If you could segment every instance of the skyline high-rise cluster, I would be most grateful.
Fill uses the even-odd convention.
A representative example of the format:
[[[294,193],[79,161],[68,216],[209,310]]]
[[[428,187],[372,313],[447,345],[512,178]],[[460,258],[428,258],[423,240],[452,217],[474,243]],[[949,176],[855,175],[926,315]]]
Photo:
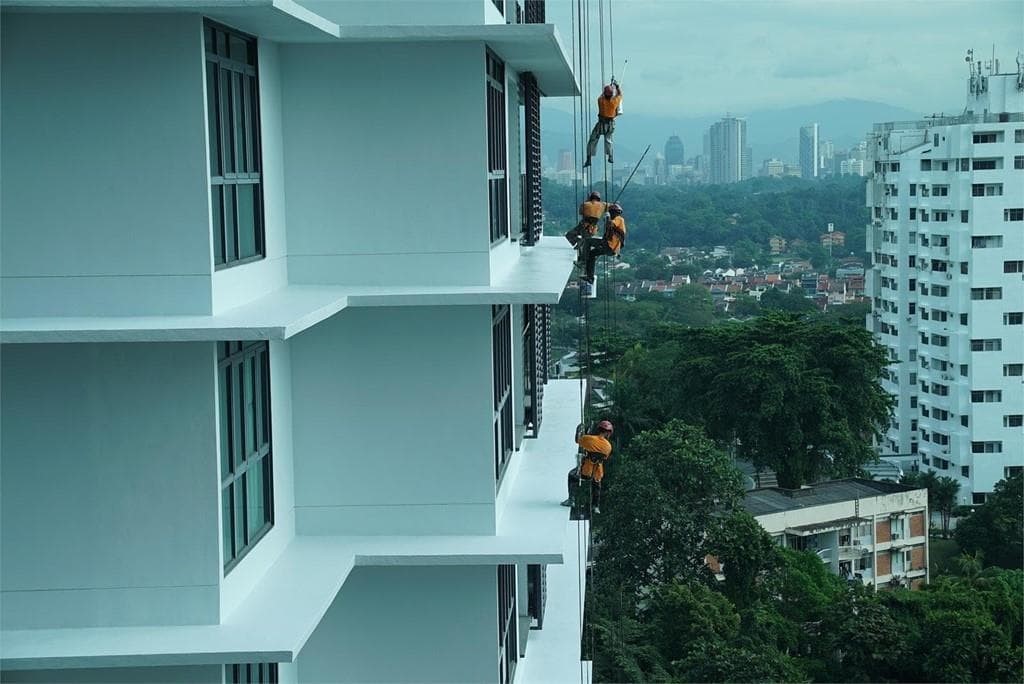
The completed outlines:
[[[971,73],[964,115],[876,125],[867,145],[869,166],[868,199],[872,222],[867,233],[867,248],[873,261],[866,289],[873,303],[868,325],[888,351],[893,363],[882,383],[898,403],[880,447],[881,455],[955,479],[961,486],[959,504],[982,503],[998,481],[1024,466],[1024,167],[1024,72],[983,75]]]
[[[742,118],[727,116],[712,125],[708,131],[709,183],[732,183],[752,178],[752,156],[747,133],[747,121]]]

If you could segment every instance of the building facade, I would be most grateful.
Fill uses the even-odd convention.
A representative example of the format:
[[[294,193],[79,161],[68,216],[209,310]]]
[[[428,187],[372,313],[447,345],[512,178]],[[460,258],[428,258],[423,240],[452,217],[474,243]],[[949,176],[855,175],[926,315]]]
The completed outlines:
[[[813,551],[837,576],[882,590],[900,586],[915,589],[928,582],[928,522],[927,491],[890,483],[855,478],[821,483],[793,491],[776,487],[755,489],[746,493],[743,506],[782,547]]]
[[[580,414],[578,386],[548,380],[548,317],[571,272],[573,253],[561,240],[541,238],[540,96],[577,96],[577,79],[554,26],[544,23],[543,2],[163,2],[14,0],[3,3],[2,48],[2,466],[0,533],[0,664],[5,682],[345,682],[563,681],[580,676],[580,565],[561,498],[576,449],[571,436]],[[426,130],[395,104],[398,93],[437,115]]]
[[[819,174],[820,161],[819,156],[819,125],[814,122],[800,128],[799,141],[799,154],[801,177],[806,179],[817,178]]]
[[[889,351],[892,362],[882,384],[898,401],[892,420],[880,445],[880,453],[960,482],[959,504],[983,503],[997,481],[1024,465],[1024,387],[1021,368],[1024,363],[1024,130],[1024,73],[977,75],[970,77],[966,111],[962,116],[876,125],[868,143],[870,175],[866,197],[873,221],[867,232],[867,248],[873,259],[866,286],[873,308],[867,324]]]
[[[747,135],[747,123],[745,119],[727,116],[710,127],[708,135],[709,161],[709,183],[731,183],[752,178],[752,156]]]

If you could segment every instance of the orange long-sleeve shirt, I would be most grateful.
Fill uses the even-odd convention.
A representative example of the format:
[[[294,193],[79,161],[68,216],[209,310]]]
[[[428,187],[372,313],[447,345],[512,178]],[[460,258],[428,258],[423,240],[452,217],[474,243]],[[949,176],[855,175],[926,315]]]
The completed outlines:
[[[619,253],[625,240],[627,231],[625,222],[622,216],[616,216],[606,221],[606,228],[604,238],[609,247],[617,256]]]
[[[618,108],[622,100],[622,94],[617,94],[611,98],[607,98],[602,94],[597,100],[599,116],[603,118],[614,119],[618,114]]]

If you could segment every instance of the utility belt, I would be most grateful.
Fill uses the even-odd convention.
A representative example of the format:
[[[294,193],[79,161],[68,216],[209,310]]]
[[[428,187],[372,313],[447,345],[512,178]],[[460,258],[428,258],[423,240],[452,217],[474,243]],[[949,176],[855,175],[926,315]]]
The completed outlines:
[[[599,218],[595,217],[585,216],[582,218],[582,222],[592,226],[596,226],[599,222]]]
[[[585,452],[584,459],[589,461],[595,464],[603,463],[604,458],[603,454],[596,452]]]
[[[614,122],[615,118],[616,117],[608,117],[600,116],[600,114],[598,118],[600,123],[609,123]]]

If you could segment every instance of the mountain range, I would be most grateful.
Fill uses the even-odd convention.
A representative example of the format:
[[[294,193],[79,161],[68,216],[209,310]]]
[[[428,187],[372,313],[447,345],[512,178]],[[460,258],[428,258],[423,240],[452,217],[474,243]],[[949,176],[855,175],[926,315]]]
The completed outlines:
[[[775,158],[792,163],[798,160],[799,128],[810,122],[818,122],[820,140],[832,140],[836,150],[846,149],[864,139],[874,123],[898,120],[912,120],[922,118],[925,114],[878,102],[854,99],[829,100],[817,104],[730,114],[746,119],[755,173],[764,159]],[[624,113],[617,121],[615,137],[618,162],[635,162],[647,144],[651,145],[650,159],[662,152],[666,141],[670,135],[679,135],[683,142],[687,159],[701,153],[703,133],[722,116],[683,117],[631,114],[626,100]],[[559,150],[573,148],[573,114],[548,105],[542,112],[542,143],[547,165],[554,165]],[[581,147],[589,134],[590,122],[582,135]]]

